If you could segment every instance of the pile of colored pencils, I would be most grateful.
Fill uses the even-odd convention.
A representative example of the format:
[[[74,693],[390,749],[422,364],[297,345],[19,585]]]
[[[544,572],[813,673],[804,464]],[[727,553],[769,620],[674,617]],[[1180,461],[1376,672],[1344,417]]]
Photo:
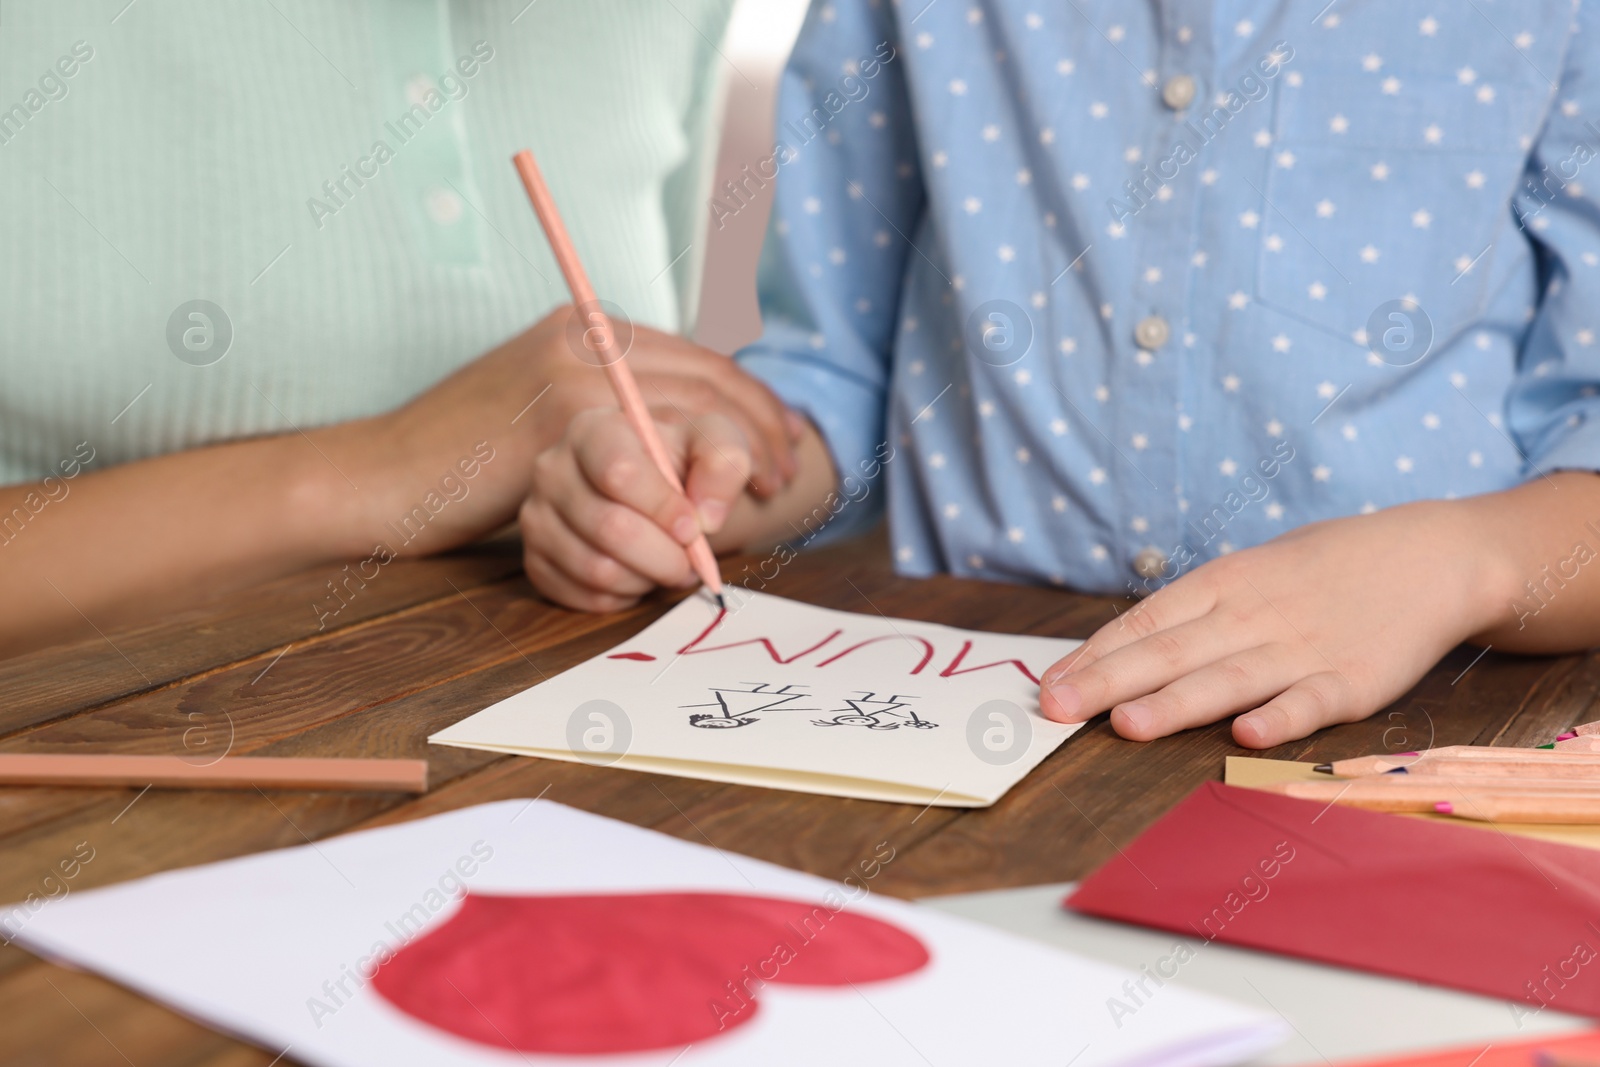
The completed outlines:
[[[1327,781],[1282,783],[1269,788],[1288,796],[1383,811],[1436,813],[1485,822],[1545,824],[1600,824],[1600,723],[1589,723],[1564,734],[1552,744],[1533,749],[1458,745],[1425,751],[1361,757],[1319,765],[1316,770],[1331,776]]]

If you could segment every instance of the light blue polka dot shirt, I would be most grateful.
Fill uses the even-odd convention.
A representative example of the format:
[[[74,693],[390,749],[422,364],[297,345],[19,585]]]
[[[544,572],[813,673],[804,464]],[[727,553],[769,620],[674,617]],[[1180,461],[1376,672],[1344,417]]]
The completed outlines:
[[[1146,592],[1220,554],[1265,541],[1299,524],[1419,500],[1498,491],[1555,469],[1600,469],[1600,201],[1600,164],[1600,18],[1567,0],[1485,4],[1368,0],[1317,3],[1078,0],[833,0],[813,5],[782,83],[777,154],[744,177],[777,184],[762,270],[763,337],[738,357],[821,428],[843,479],[831,533],[864,529],[887,500],[893,549],[901,571],[1060,583],[1098,592]]]

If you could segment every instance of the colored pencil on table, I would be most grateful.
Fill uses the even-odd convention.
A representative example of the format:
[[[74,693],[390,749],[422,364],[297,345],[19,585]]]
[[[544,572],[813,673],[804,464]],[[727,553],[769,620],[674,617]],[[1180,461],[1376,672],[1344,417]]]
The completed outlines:
[[[571,293],[577,312],[585,317],[585,337],[595,336],[595,349],[622,410],[663,477],[680,495],[685,490],[669,452],[660,438],[623,353],[617,351],[613,325],[600,306],[577,253],[531,152],[525,149],[512,158]],[[701,533],[686,549],[696,572],[724,609],[726,605],[719,569],[706,537]]]
[[[1464,759],[1448,757],[1425,761],[1385,773],[1400,776],[1467,776],[1487,779],[1533,777],[1556,777],[1600,781],[1600,763],[1593,760],[1597,753],[1562,753],[1552,750],[1544,754],[1549,760],[1518,758],[1496,760]],[[1572,760],[1574,756],[1591,757],[1583,760]]]
[[[1574,787],[1569,781],[1544,779],[1500,782],[1480,779],[1449,779],[1433,776],[1376,776],[1364,778],[1310,782],[1303,781],[1279,783],[1264,788],[1270,791],[1299,799],[1392,812],[1435,812],[1441,803],[1461,807],[1485,797],[1600,800],[1600,788]]]
[[[91,787],[151,786],[169,788],[226,789],[270,788],[322,791],[425,792],[427,788],[427,764],[425,760],[316,758],[224,757],[209,763],[194,763],[182,757],[165,755],[0,753],[0,785],[86,786]]]
[[[1355,777],[1401,771],[1410,774],[1465,774],[1491,776],[1509,776],[1524,775],[1573,777],[1600,776],[1600,752],[1563,751],[1559,749],[1538,749],[1482,746],[1448,746],[1419,753],[1360,757],[1318,765],[1316,770],[1342,777]]]
[[[1540,777],[1487,777],[1467,775],[1406,775],[1380,774],[1349,778],[1324,778],[1316,780],[1300,780],[1277,784],[1301,786],[1331,795],[1346,787],[1356,787],[1414,793],[1435,792],[1462,789],[1472,792],[1517,791],[1558,792],[1577,795],[1600,795],[1600,780],[1552,776]]]
[[[1568,824],[1600,824],[1600,789],[1566,793],[1561,790],[1525,790],[1506,787],[1499,789],[1448,787],[1441,789],[1394,789],[1393,785],[1359,777],[1346,782],[1281,782],[1261,788],[1300,800],[1394,813],[1426,813],[1449,814],[1482,822],[1564,822]]]
[[[1477,821],[1501,823],[1558,824],[1585,825],[1600,824],[1600,796],[1587,796],[1516,794],[1484,795],[1468,794],[1460,801],[1442,802],[1434,808],[1436,812]]]

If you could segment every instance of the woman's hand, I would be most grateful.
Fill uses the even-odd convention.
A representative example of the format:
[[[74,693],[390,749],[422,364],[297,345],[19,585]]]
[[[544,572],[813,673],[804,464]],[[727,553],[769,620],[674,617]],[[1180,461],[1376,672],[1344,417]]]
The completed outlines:
[[[1213,560],[1146,598],[1044,674],[1041,698],[1043,714],[1058,721],[1081,722],[1109,709],[1114,730],[1130,740],[1149,740],[1244,711],[1232,724],[1239,745],[1260,750],[1300,738],[1325,725],[1362,719],[1399,697],[1454,646],[1503,622],[1518,584],[1514,553],[1506,551],[1512,523],[1501,522],[1508,493],[1456,502],[1426,502],[1301,527],[1268,543]]]
[[[469,482],[455,473],[456,493],[415,539],[393,548],[406,555],[432,553],[469,541],[511,521],[534,485],[537,456],[560,443],[579,412],[616,404],[604,371],[587,352],[576,351],[568,323],[572,308],[562,307],[519,336],[474,361],[401,408],[387,414],[314,434],[331,459],[361,491],[355,495],[336,477],[327,490],[352,508],[345,554],[370,552],[374,540],[393,543],[392,525],[410,513],[484,441],[494,455]],[[713,417],[736,432],[750,460],[746,487],[759,498],[781,490],[794,477],[800,420],[761,383],[728,358],[672,335],[636,326],[627,359],[647,404],[673,422]]]

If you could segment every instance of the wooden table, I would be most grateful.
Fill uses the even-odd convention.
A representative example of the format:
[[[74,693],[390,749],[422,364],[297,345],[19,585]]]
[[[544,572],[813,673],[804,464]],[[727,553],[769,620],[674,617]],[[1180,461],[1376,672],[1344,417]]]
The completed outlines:
[[[520,572],[517,546],[502,542],[431,560],[389,564],[319,632],[314,603],[325,603],[333,568],[288,579],[144,627],[114,632],[0,663],[0,723],[6,751],[110,750],[147,753],[207,753],[230,743],[233,754],[427,757],[434,787],[425,796],[0,788],[0,902],[63,889],[45,881],[61,860],[94,851],[64,888],[68,892],[497,799],[538,795],[691,840],[837,879],[886,840],[897,853],[874,882],[875,890],[907,897],[1068,880],[1092,870],[1202,781],[1220,778],[1224,755],[1239,754],[1225,723],[1144,745],[1122,741],[1100,720],[1074,737],[993,807],[985,810],[919,809],[428,746],[427,734],[616,644],[664,612],[664,600],[610,618],[571,614],[538,601]],[[1266,754],[1318,760],[1455,743],[1537,744],[1577,721],[1595,720],[1600,661],[1595,655],[1518,659],[1459,648],[1390,710]],[[270,1064],[274,1055],[216,1034],[109,982],[45,964],[16,947],[0,947],[0,1064],[46,1067],[115,1064],[223,1067]],[[801,555],[767,589],[829,607],[910,617],[980,629],[1083,638],[1115,615],[1116,602],[1048,590],[951,579],[910,580],[894,577],[880,536]],[[728,560],[724,574],[739,575],[746,561]]]

